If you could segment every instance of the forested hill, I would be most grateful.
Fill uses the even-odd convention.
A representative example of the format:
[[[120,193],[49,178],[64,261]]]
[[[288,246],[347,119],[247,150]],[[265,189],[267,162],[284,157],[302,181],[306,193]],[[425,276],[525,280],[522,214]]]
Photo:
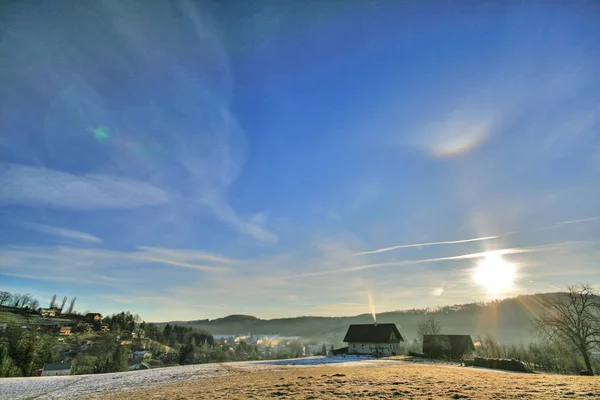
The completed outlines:
[[[469,334],[475,339],[479,336],[483,337],[489,333],[502,343],[509,344],[528,343],[536,339],[533,330],[533,321],[542,311],[541,301],[547,296],[559,295],[555,293],[527,295],[486,303],[477,303],[440,307],[434,310],[416,309],[381,313],[377,315],[377,321],[381,323],[392,322],[397,324],[406,341],[412,341],[415,336],[418,322],[433,317],[442,325],[442,333]],[[316,338],[337,343],[341,342],[349,324],[374,322],[370,313],[351,317],[302,317],[271,319],[267,320],[245,315],[232,315],[214,320],[174,321],[168,323],[205,329],[215,334],[262,334],[286,336],[298,336]]]

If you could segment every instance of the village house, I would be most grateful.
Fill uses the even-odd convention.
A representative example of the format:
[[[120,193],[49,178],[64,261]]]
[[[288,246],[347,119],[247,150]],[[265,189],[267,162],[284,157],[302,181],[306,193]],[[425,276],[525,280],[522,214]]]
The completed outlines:
[[[41,308],[40,311],[41,316],[46,317],[56,317],[58,313],[59,313],[57,308],[56,307],[53,307],[49,308]]]
[[[137,349],[130,353],[128,357],[129,359],[130,360],[139,362],[144,361],[148,361],[152,358],[152,354],[149,350],[143,349]]]
[[[72,366],[71,361],[67,363],[49,363],[45,364],[41,372],[41,376],[53,376],[70,375]]]
[[[60,327],[59,334],[61,336],[70,336],[71,334],[71,327]]]
[[[439,335],[424,335],[423,340],[423,354],[428,357],[435,358],[443,358],[457,360],[461,359],[466,354],[475,351],[475,348],[470,335],[444,334]]]
[[[381,324],[376,323],[372,324],[356,324],[350,325],[343,341],[348,344],[348,353],[362,355],[396,355],[400,353],[399,343],[404,341],[400,333],[395,324],[391,323],[385,323]]]

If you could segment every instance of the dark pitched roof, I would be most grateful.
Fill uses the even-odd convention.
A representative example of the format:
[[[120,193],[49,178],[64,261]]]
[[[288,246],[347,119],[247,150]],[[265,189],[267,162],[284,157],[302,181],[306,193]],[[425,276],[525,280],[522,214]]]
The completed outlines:
[[[58,370],[71,369],[71,362],[67,362],[69,363],[48,363],[44,364],[43,370],[47,371],[50,370]]]
[[[395,324],[391,323],[384,323],[382,324],[356,324],[350,325],[343,341],[346,342],[382,343],[391,343],[404,340],[401,335]],[[396,340],[392,339],[392,334],[393,334]]]
[[[470,335],[460,335],[454,334],[446,335],[442,334],[440,335],[424,335],[423,340],[423,354],[435,356],[446,354],[451,355],[454,357],[460,356],[465,353],[476,350]]]

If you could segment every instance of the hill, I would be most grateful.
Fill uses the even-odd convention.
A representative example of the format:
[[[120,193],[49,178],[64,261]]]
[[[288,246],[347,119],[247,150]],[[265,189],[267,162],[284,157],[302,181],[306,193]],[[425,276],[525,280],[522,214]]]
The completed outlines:
[[[501,343],[510,344],[528,343],[536,339],[533,333],[533,320],[542,313],[541,301],[548,296],[557,295],[555,292],[544,294],[526,295],[485,303],[474,303],[441,307],[434,309],[416,309],[388,312],[377,314],[377,321],[383,323],[396,323],[406,341],[410,341],[416,336],[417,324],[423,319],[433,317],[440,322],[444,333],[469,334],[474,338],[490,334]],[[244,334],[257,334],[287,336],[298,336],[336,343],[340,342],[349,324],[374,322],[370,313],[361,315],[342,317],[322,317],[306,316],[291,318],[261,319],[253,316],[233,315],[212,320],[173,321],[169,324],[190,326],[207,330],[215,334],[239,335]]]

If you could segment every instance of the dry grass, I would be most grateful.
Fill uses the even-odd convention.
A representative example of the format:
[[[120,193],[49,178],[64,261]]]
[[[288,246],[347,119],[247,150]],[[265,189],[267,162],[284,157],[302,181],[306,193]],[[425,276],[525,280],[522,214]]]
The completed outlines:
[[[411,399],[556,399],[569,398],[600,399],[600,378],[541,374],[521,374],[453,366],[411,364],[400,362],[390,362],[385,365],[356,367],[328,366],[293,367],[276,367],[259,371],[249,371],[234,365],[224,366],[231,372],[226,377],[184,381],[138,391],[116,393],[101,398],[108,399],[268,399],[345,399],[367,398],[390,399],[394,398]]]

